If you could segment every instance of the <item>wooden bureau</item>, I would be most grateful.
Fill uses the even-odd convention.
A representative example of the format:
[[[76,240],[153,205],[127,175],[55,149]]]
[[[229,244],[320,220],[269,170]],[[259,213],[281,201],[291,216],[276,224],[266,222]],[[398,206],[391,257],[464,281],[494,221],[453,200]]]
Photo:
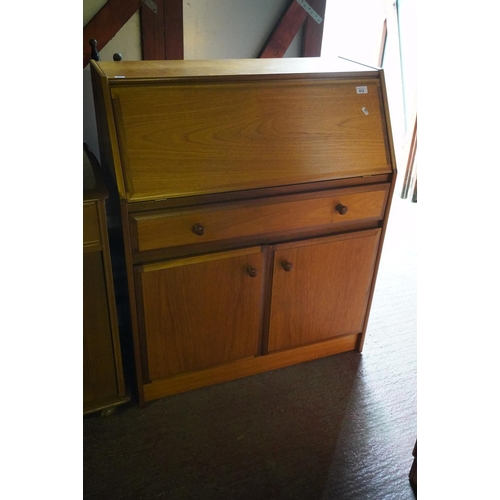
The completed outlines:
[[[396,173],[383,71],[333,71],[318,58],[277,59],[186,61],[90,62],[102,164],[113,173],[120,199],[139,399],[140,404],[164,396],[349,350],[362,351],[368,317]]]

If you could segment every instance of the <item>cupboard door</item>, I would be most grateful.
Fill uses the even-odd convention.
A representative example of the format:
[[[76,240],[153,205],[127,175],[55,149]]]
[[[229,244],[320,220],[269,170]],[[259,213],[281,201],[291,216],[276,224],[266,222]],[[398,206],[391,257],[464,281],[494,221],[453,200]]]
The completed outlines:
[[[152,380],[201,369],[258,354],[261,335],[262,315],[263,257],[262,250],[258,247],[140,266],[137,271],[139,295],[141,333],[145,342],[147,357],[147,378]]]
[[[118,390],[109,309],[102,252],[83,252],[83,386],[83,403],[89,403],[113,396],[118,395]]]
[[[368,300],[373,276],[380,233],[379,229],[313,240],[277,245],[274,253],[272,295],[268,347],[269,352],[281,350],[307,344],[336,336],[361,333],[367,311]]]

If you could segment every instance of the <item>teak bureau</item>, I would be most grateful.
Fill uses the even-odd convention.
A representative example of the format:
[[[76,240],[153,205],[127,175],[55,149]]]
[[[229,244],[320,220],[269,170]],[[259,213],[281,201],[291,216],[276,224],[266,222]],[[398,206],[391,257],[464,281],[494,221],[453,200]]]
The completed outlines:
[[[113,172],[120,198],[138,389],[140,404],[164,396],[350,350],[362,350],[370,306],[396,174],[385,86],[382,70],[334,72],[317,58],[187,61],[91,62],[101,162]]]

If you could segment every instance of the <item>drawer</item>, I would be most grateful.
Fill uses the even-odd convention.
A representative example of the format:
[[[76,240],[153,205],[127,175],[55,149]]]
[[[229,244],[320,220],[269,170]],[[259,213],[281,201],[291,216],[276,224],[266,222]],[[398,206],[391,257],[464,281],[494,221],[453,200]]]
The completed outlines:
[[[100,243],[100,232],[98,212],[96,202],[90,203],[83,203],[83,246],[95,245]]]
[[[138,252],[164,248],[235,239],[245,237],[312,228],[332,227],[347,222],[379,220],[383,218],[390,185],[382,184],[375,186],[366,186],[268,198],[243,202],[232,202],[204,208],[193,208],[158,211],[131,215],[131,231],[133,246]]]

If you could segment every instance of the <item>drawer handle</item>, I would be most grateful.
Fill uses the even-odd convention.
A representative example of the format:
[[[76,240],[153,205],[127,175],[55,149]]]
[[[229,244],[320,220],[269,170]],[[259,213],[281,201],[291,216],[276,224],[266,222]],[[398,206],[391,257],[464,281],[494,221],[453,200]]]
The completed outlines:
[[[258,276],[258,270],[254,267],[252,266],[248,266],[246,269],[247,274],[251,277],[253,278]]]
[[[200,223],[195,223],[192,227],[192,232],[195,234],[200,236],[204,235],[205,231],[205,230],[204,226]]]
[[[293,264],[287,261],[283,261],[282,263],[281,261],[281,265],[286,272],[290,272],[293,268]]]
[[[344,205],[340,203],[338,204],[337,204],[335,208],[337,212],[341,215],[345,215],[346,214],[348,210],[347,206]]]

